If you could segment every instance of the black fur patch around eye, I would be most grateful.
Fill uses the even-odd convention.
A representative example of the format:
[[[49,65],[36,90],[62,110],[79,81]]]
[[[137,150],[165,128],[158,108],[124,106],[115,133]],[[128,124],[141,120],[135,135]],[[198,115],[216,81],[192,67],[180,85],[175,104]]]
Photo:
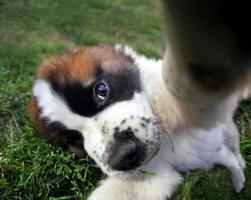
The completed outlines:
[[[84,116],[89,117],[93,116],[102,110],[104,107],[98,105],[94,98],[93,93],[93,85],[86,87],[85,87],[80,83],[77,82],[73,83],[68,83],[64,85],[60,85],[55,81],[51,81],[51,85],[53,90],[60,96],[61,96],[68,105],[72,111],[80,115]]]
[[[91,117],[95,115],[101,111],[109,105],[120,101],[129,100],[132,98],[135,92],[139,92],[141,89],[140,84],[140,80],[138,71],[134,70],[135,71],[129,70],[123,70],[123,72],[118,73],[114,74],[103,71],[100,67],[97,73],[97,81],[89,86],[85,86],[79,82],[71,82],[64,84],[59,84],[56,80],[52,78],[49,80],[51,84],[52,89],[65,101],[72,111],[82,116]],[[98,100],[94,93],[93,88],[96,82],[104,80],[109,86],[110,90],[109,95],[105,103],[100,104],[100,100]]]
[[[140,79],[139,72],[137,71],[132,71],[128,69],[127,69],[122,72],[116,74],[108,73],[104,71],[101,73],[99,78],[107,81],[111,88],[110,95],[110,99],[109,97],[108,101],[113,102],[127,100],[133,99],[132,98],[135,92],[140,92],[141,90]]]

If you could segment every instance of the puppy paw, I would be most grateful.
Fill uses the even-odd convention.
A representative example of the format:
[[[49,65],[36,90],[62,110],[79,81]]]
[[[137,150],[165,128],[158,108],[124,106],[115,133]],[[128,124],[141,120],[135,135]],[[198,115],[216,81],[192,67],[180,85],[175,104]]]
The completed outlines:
[[[114,194],[112,194],[108,191],[104,193],[105,192],[95,191],[88,197],[88,200],[118,200],[118,197]]]
[[[113,178],[109,178],[101,182],[101,184],[98,188],[94,190],[88,198],[88,200],[134,200],[133,194],[130,191],[130,185],[127,185],[127,181],[125,180]]]
[[[239,169],[234,172],[232,172],[231,176],[235,191],[237,193],[241,192],[241,191],[244,187],[245,181],[245,177],[244,173],[242,169]]]
[[[152,177],[147,177],[141,180],[131,180],[115,178],[109,178],[102,182],[100,186],[91,194],[88,200],[166,200],[167,196],[169,199],[175,190],[177,186],[181,183],[183,179],[176,171],[171,171],[164,174],[156,175]]]

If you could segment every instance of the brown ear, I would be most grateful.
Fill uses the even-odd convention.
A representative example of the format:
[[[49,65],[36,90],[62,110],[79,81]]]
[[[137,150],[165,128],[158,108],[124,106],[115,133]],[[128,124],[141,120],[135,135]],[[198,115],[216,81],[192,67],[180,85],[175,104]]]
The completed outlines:
[[[68,129],[61,123],[56,121],[54,122],[50,122],[45,118],[41,118],[40,115],[41,110],[38,107],[36,98],[33,97],[30,102],[28,111],[30,119],[31,119],[36,126],[38,130],[38,134],[43,138],[54,144],[59,146],[65,150],[71,152],[75,153],[77,156],[82,157],[86,155],[83,144],[84,144],[84,139],[82,135],[79,131],[75,130]]]

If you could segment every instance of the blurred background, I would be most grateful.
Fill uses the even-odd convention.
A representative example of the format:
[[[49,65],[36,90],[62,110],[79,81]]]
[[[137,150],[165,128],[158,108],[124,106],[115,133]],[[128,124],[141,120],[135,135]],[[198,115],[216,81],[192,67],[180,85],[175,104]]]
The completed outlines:
[[[114,44],[118,43],[129,44],[139,52],[149,57],[160,58],[164,51],[164,26],[160,11],[161,7],[159,1],[147,0],[39,0],[0,0],[0,196],[0,200],[47,199],[53,200],[74,199],[85,199],[92,190],[98,185],[100,180],[105,177],[97,167],[86,158],[78,159],[60,149],[53,147],[37,137],[35,129],[27,117],[27,105],[31,94],[31,90],[37,66],[46,58],[54,56],[77,46],[86,45],[94,45],[102,43]],[[248,180],[244,191],[237,195],[233,191],[228,171],[220,167],[208,172],[200,171],[185,174],[186,182],[179,189],[172,199],[179,200],[231,200],[246,200],[251,199],[251,136],[250,132],[251,120],[251,105],[249,101],[244,101],[240,107],[235,118],[241,133],[241,150],[247,162],[246,176]]]

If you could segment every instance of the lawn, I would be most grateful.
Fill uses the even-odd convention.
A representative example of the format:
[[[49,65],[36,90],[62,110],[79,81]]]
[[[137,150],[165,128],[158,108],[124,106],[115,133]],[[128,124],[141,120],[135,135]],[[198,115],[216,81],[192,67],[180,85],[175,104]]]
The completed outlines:
[[[27,105],[30,97],[36,69],[43,59],[53,56],[80,45],[94,45],[102,43],[125,43],[132,46],[140,52],[150,57],[161,57],[164,47],[163,22],[159,11],[160,7],[158,1],[148,0],[40,0],[0,0],[0,199],[5,200],[72,199],[85,199],[92,190],[99,184],[99,180],[105,177],[97,167],[87,159],[79,159],[54,147],[37,137],[36,130],[27,117]],[[246,176],[248,180],[245,189],[238,195],[234,193],[227,170],[220,167],[209,172],[199,171],[187,174],[185,184],[181,186],[173,198],[175,200],[246,200],[251,199],[251,137],[250,133],[251,103],[247,101],[242,103],[235,117],[237,123],[241,133],[241,150],[247,162]]]

